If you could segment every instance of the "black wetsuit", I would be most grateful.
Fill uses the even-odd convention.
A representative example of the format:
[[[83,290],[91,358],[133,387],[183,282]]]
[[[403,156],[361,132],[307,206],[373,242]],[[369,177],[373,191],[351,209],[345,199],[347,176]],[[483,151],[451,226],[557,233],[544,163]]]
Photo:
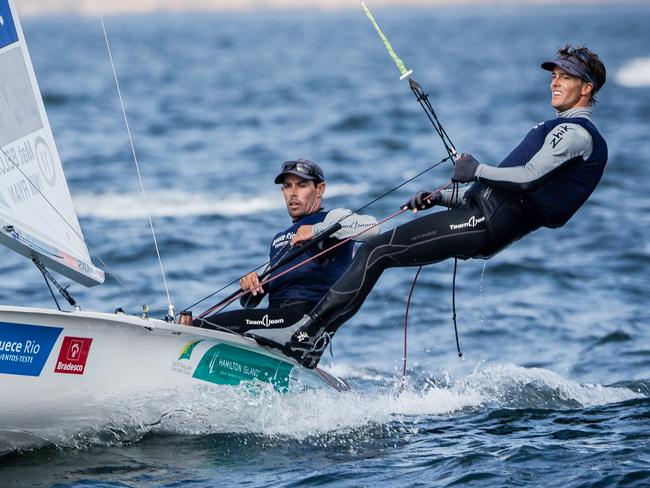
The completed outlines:
[[[558,114],[558,118],[537,125],[497,168],[480,164],[477,170],[477,180],[460,199],[447,191],[443,197],[449,206],[460,203],[450,210],[433,213],[404,224],[371,240],[359,249],[349,269],[310,314],[312,320],[305,327],[310,330],[325,330],[332,333],[358,310],[384,270],[388,268],[426,265],[453,257],[462,259],[491,256],[527,234],[542,226],[554,228],[564,225],[593,192],[603,173],[607,159],[607,145],[590,120],[591,108],[580,108]]]

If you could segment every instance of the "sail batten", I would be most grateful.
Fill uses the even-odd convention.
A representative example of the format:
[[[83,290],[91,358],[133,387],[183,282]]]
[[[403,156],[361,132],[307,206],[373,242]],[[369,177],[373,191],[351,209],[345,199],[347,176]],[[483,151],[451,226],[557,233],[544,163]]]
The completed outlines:
[[[92,264],[79,224],[69,191],[17,13],[13,0],[0,0],[0,243],[29,258],[36,256],[48,267],[86,286],[92,286],[104,282],[104,273]]]

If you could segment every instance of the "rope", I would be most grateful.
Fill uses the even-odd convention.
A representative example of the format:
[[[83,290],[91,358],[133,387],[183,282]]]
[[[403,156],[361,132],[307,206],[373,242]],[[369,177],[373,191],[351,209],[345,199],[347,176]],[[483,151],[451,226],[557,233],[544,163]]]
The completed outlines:
[[[425,169],[379,196],[354,211],[353,214],[358,214],[378,201],[382,199],[416,179],[439,166],[447,161],[452,159],[452,156],[448,156],[431,165]],[[213,292],[187,307],[183,310],[189,310],[208,299],[219,293],[229,287],[238,282],[240,278],[237,278],[214,292]],[[278,259],[282,259],[291,247],[289,242],[287,242],[284,248],[280,249]],[[244,274],[245,275],[258,270],[270,264],[271,262],[267,261],[248,272]],[[345,216],[335,223],[339,223],[350,216]],[[317,238],[319,236],[317,235],[311,239]],[[447,185],[441,188],[446,188]]]
[[[24,178],[37,192],[62,220],[64,223],[73,233],[87,248],[89,247],[85,239],[69,221],[62,214],[31,179],[28,175],[26,175],[10,155],[0,146],[0,151],[4,154],[5,158],[21,173]],[[136,303],[138,301],[132,292],[119,277],[98,254],[93,254],[102,264],[116,280],[131,296]],[[46,277],[46,282],[52,294],[52,290]],[[55,297],[55,301],[60,311],[61,309]]]
[[[454,266],[452,288],[452,318],[454,327],[455,337],[458,355],[460,358],[463,355],[460,348],[458,330],[457,325],[456,302],[456,280],[458,260],[455,257],[454,262]]]
[[[167,298],[169,310],[173,318],[173,307],[171,300],[168,286],[153,223],[144,186],[132,136],[129,124],[124,101],[119,82],[105,25],[101,5],[101,0],[96,0],[99,11],[99,15],[105,42],[119,99],[126,128],[128,135],[129,142],[136,170],[147,215],[157,257]]]
[[[380,221],[364,229],[356,234],[345,239],[318,253],[275,275],[261,282],[260,285],[264,285],[302,266],[339,247],[374,228],[381,225],[407,211],[409,209],[403,208]],[[198,318],[201,318],[213,312],[217,313],[222,310],[237,299],[245,295],[251,291],[248,290],[243,290],[225,303],[220,303],[203,312]],[[449,183],[438,188],[434,193],[442,190],[453,184]]]
[[[403,350],[403,366],[402,379],[398,391],[398,395],[402,392],[406,386],[408,380],[407,371],[407,331],[409,310],[412,297],[419,275],[423,267],[419,266],[413,281],[407,300],[405,311],[404,327]]]
[[[123,281],[115,271],[97,254],[93,254],[108,272],[118,283],[131,297],[134,303],[140,303],[140,300],[137,299],[132,291]]]
[[[74,227],[49,200],[40,189],[22,170],[19,166],[4,149],[5,148],[0,147],[0,150],[4,155],[7,160],[12,163],[14,167],[18,170],[29,183],[47,203],[63,221],[72,231],[79,240],[87,247],[87,244],[85,240]]]

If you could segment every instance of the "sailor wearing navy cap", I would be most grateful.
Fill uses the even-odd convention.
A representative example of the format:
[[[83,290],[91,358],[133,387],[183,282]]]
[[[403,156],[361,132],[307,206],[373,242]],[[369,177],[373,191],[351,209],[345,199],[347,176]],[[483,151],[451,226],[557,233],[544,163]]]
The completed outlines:
[[[266,285],[261,285],[259,273],[251,272],[240,279],[240,288],[248,293],[241,297],[241,303],[244,309],[215,314],[204,319],[195,319],[194,325],[209,328],[223,328],[240,334],[252,329],[264,330],[287,326],[295,322],[314,307],[346,270],[352,260],[354,242],[350,240],[321,256],[293,269],[298,264],[350,237],[359,242],[378,235],[380,230],[375,219],[367,215],[358,215],[345,208],[323,210],[323,198],[326,187],[325,177],[322,168],[314,161],[305,157],[284,162],[274,182],[280,186],[292,224],[286,229],[276,234],[271,241],[269,266],[275,266],[294,246],[299,246],[337,222],[341,224],[341,229],[319,243],[319,245],[273,271],[270,276],[272,280]],[[268,308],[256,308],[267,294],[269,298]]]
[[[607,81],[605,67],[596,54],[585,47],[574,48],[568,45],[557,51],[556,59],[542,63],[542,68],[551,71],[551,105],[558,111],[555,118],[536,125],[515,149],[497,166],[482,164],[468,154],[462,154],[454,161],[453,182],[474,182],[466,191],[418,192],[403,206],[415,212],[439,205],[448,206],[451,210],[429,214],[402,225],[371,240],[360,248],[348,270],[313,310],[300,321],[288,328],[262,332],[254,336],[262,344],[281,349],[311,369],[317,365],[325,345],[338,328],[356,313],[385,269],[391,267],[422,266],[453,257],[461,259],[490,257],[522,237],[541,227],[556,228],[563,226],[587,200],[601,179],[607,160],[607,145],[592,121],[592,107],[597,93]]]

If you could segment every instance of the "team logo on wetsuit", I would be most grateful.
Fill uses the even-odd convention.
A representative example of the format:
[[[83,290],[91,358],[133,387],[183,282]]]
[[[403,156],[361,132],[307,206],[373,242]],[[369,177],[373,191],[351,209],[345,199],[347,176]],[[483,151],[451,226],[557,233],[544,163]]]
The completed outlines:
[[[277,237],[273,240],[272,245],[273,248],[276,249],[286,246],[287,241],[289,241],[295,236],[295,232],[288,232],[285,234]]]
[[[556,129],[552,134],[552,138],[550,144],[554,150],[558,144],[563,140],[565,134],[571,130],[574,131],[578,129],[565,125],[559,125]]]
[[[468,221],[460,224],[450,224],[450,229],[452,230],[456,230],[468,228],[472,228],[476,227],[479,223],[481,223],[485,221],[485,217],[480,217],[478,218],[474,216],[472,216]]]
[[[246,325],[260,325],[264,327],[270,327],[271,325],[284,324],[284,318],[272,319],[269,318],[268,313],[262,317],[262,320],[255,320],[245,319]]]

